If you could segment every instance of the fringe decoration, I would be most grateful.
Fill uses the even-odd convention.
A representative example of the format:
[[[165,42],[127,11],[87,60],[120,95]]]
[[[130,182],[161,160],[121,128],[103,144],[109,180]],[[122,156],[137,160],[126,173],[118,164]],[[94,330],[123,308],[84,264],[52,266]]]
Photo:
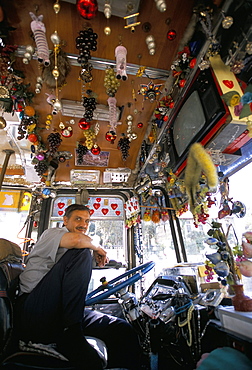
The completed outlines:
[[[196,194],[200,179],[203,172],[207,180],[207,184],[210,190],[216,189],[218,182],[218,177],[216,168],[213,162],[211,157],[200,143],[195,143],[190,147],[189,151],[185,173],[184,183],[189,200],[190,211],[194,214],[195,208],[197,205],[196,198]]]

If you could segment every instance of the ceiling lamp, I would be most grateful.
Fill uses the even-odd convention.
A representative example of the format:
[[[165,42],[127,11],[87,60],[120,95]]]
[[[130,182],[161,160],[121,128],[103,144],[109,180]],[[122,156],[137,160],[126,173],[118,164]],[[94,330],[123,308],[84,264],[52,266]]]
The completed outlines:
[[[98,7],[97,0],[78,0],[76,5],[79,13],[84,19],[88,19],[89,20],[95,17],[97,13],[98,9]]]

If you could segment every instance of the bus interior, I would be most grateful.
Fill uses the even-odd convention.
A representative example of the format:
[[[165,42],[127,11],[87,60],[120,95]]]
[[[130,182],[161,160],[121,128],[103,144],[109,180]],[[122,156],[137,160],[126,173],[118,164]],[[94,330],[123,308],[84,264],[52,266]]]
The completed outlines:
[[[237,369],[252,369],[252,208],[250,204],[252,153],[252,0],[43,0],[0,0],[0,111],[0,317],[0,369],[61,369],[76,370],[71,363],[49,353],[42,353],[34,344],[14,352],[12,347],[13,307],[18,289],[18,277],[37,241],[47,228],[62,228],[65,209],[73,203],[89,206],[91,218],[88,233],[94,243],[107,251],[109,262],[102,268],[94,264],[85,304],[91,309],[123,318],[131,324],[138,335],[141,346],[141,370],[183,370],[232,368],[234,362]],[[218,365],[211,367],[211,354],[221,357],[214,358]],[[239,298],[235,286],[242,286]]]

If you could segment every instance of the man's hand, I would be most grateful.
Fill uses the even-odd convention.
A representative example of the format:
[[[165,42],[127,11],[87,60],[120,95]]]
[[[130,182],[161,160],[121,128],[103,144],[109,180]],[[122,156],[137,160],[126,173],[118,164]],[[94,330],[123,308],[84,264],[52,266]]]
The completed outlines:
[[[100,247],[96,247],[98,248],[94,250],[93,253],[95,260],[99,267],[104,267],[106,263],[110,262],[109,261],[106,251]]]

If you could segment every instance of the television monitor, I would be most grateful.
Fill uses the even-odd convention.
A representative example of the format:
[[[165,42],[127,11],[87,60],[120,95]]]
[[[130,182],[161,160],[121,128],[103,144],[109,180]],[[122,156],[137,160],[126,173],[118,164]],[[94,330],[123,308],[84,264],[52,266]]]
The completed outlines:
[[[186,164],[186,160],[190,145],[195,142],[200,142],[204,145],[211,140],[217,131],[227,122],[228,110],[221,98],[221,93],[212,71],[209,67],[209,69],[197,72],[194,78],[177,107],[169,122],[169,131],[170,147],[169,151],[170,161],[169,166],[177,176],[182,172]]]

